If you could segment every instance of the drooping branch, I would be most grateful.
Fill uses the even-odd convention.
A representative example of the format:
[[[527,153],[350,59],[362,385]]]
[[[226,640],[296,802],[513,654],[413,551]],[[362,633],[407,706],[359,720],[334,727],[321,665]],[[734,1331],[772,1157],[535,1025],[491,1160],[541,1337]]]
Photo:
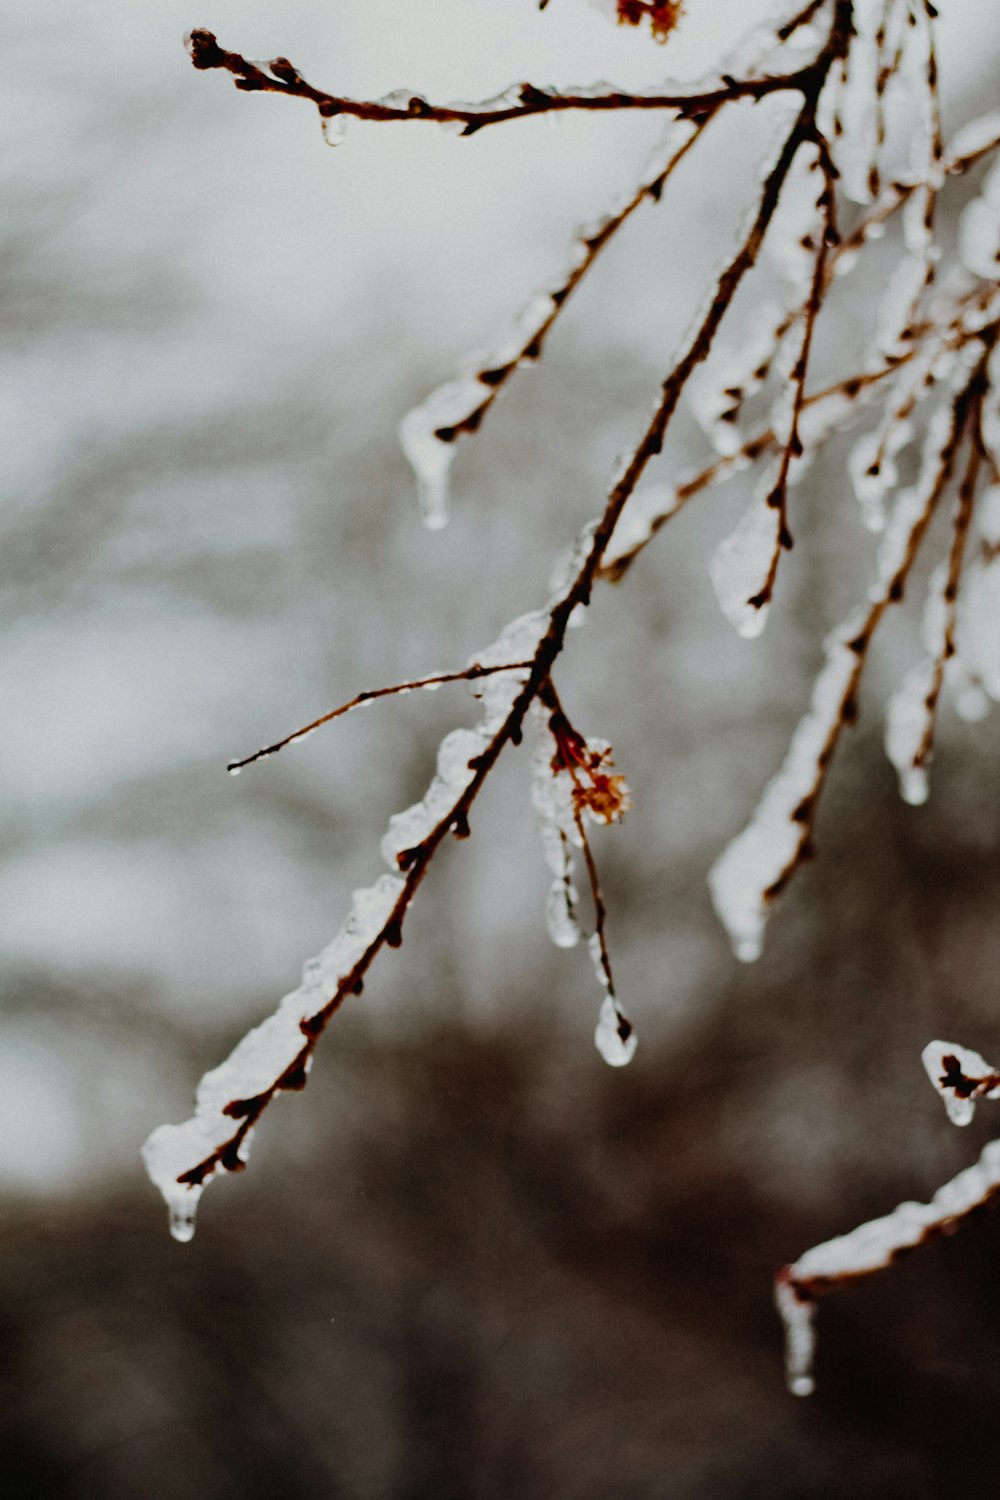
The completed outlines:
[[[229,1060],[202,1080],[195,1116],[184,1125],[160,1127],[145,1145],[147,1167],[167,1200],[175,1235],[191,1238],[196,1207],[205,1183],[219,1170],[239,1170],[252,1129],[279,1093],[304,1086],[317,1040],[349,994],[358,993],[371,965],[384,946],[400,946],[406,914],[437,850],[449,834],[466,835],[471,806],[505,747],[521,739],[525,715],[545,684],[562,649],[571,617],[588,602],[617,522],[651,458],[660,451],[668,427],[692,372],[705,360],[741,281],[754,265],[795,155],[811,128],[815,99],[825,74],[822,70],[808,74],[803,104],[764,181],[752,223],[741,245],[720,275],[706,311],[663,384],[651,419],[611,488],[602,516],[582,534],[568,581],[541,612],[511,624],[497,645],[501,661],[530,660],[530,666],[486,679],[492,693],[478,731],[457,731],[443,742],[441,756],[449,746],[446,775],[439,756],[439,776],[415,814],[421,837],[405,846],[391,845],[399,875],[388,875],[355,898],[355,910],[339,936],[274,1015],[241,1043]],[[826,69],[846,48],[851,6],[842,0],[823,56]],[[319,1004],[317,991],[327,988],[327,997]],[[535,642],[533,653],[522,650],[531,639]]]
[[[549,334],[600,255],[644,201],[658,202],[677,165],[685,158],[717,111],[712,109],[697,124],[685,120],[674,125],[643,179],[603,220],[581,232],[568,257],[566,269],[549,285],[538,290],[512,323],[501,331],[485,351],[465,362],[466,373],[446,382],[406,415],[400,427],[400,442],[417,478],[422,515],[433,530],[446,520],[448,476],[458,441],[479,431],[484,419],[517,369],[540,360]]]
[[[977,346],[978,359],[941,425],[933,425],[922,477],[900,505],[883,545],[877,578],[869,593],[869,601],[830,634],[826,644],[826,661],[815,683],[811,707],[794,734],[784,765],[767,788],[749,824],[712,866],[709,881],[716,910],[732,939],[738,956],[748,962],[759,956],[769,912],[804,860],[813,853],[812,839],[820,797],[843,729],[857,720],[858,692],[872,640],[887,610],[901,600],[926,532],[952,477],[958,452],[982,393],[990,347],[1000,327],[994,323]]]
[[[405,681],[386,687],[365,691],[277,741],[241,759],[228,762],[227,769],[231,774],[237,774],[244,768],[261,760],[269,758],[288,746],[300,742],[322,727],[358,708],[365,707],[382,698],[407,694],[416,690],[432,690],[445,684],[464,681],[472,682],[486,676],[531,668],[531,661],[491,665],[475,664],[457,671],[433,674],[421,678]]]

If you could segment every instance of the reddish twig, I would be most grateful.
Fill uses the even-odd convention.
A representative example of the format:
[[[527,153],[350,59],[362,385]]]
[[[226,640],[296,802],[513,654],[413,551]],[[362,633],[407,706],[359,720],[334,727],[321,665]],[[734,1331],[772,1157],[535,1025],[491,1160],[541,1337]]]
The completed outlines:
[[[249,765],[272,756],[288,746],[304,739],[321,727],[359,708],[382,698],[407,693],[414,690],[432,688],[448,683],[474,680],[499,673],[528,669],[532,666],[530,660],[487,666],[476,664],[458,671],[434,674],[374,690],[363,691],[350,700],[287,735],[278,741],[260,749],[247,757],[229,762],[226,769],[232,774],[236,774]]]

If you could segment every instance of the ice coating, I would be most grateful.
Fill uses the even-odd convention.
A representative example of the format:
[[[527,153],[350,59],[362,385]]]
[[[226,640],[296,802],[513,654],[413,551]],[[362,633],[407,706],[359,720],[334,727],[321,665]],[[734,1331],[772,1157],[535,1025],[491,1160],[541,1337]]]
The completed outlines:
[[[848,469],[864,522],[869,531],[883,531],[886,521],[886,502],[899,481],[898,460],[911,441],[915,432],[914,413],[931,392],[937,380],[946,372],[941,349],[933,347],[922,352],[903,367],[895,378],[884,414],[875,429],[862,435],[853,446],[848,461]]]
[[[554,879],[550,888],[546,902],[546,924],[548,933],[554,945],[564,950],[577,946],[582,935],[576,916],[578,896],[570,878],[569,866],[565,874]]]
[[[964,264],[976,275],[992,281],[1000,277],[1000,163],[994,163],[983,182],[979,196],[967,205],[961,217],[959,229],[959,252]]]
[[[923,1064],[930,1080],[942,1099],[950,1120],[959,1127],[971,1124],[979,1099],[1000,1099],[1000,1075],[978,1052],[947,1042],[933,1041],[922,1052]]]
[[[988,360],[987,371],[990,384],[984,395],[980,418],[980,434],[983,444],[994,470],[994,475],[1000,475],[1000,346],[994,348]],[[1000,515],[993,525],[995,531],[1000,531]],[[1000,289],[997,290],[996,304],[1000,306]]]
[[[759,958],[772,900],[778,895],[806,849],[816,802],[843,724],[850,715],[870,636],[889,603],[897,596],[893,588],[924,531],[938,493],[941,462],[952,435],[952,416],[943,408],[932,417],[922,452],[921,472],[917,484],[900,495],[880,544],[876,578],[869,591],[869,604],[858,609],[826,638],[824,663],[814,685],[810,707],[794,733],[782,767],[766,788],[748,826],[728,845],[709,871],[709,885],[716,911],[729,934],[737,957],[748,962]],[[966,366],[976,355],[968,352],[964,357]]]
[[[793,1284],[808,1287],[810,1283],[833,1283],[886,1268],[902,1251],[916,1247],[992,1198],[1000,1189],[1000,1140],[986,1145],[977,1163],[965,1169],[939,1189],[928,1203],[904,1202],[888,1215],[864,1224],[852,1231],[809,1250],[788,1269]]]
[[[301,1024],[311,1019],[376,939],[390,915],[404,886],[400,876],[382,875],[372,886],[355,891],[347,920],[331,943],[304,967],[302,984],[283,998],[277,1010],[242,1039],[226,1060],[204,1076],[197,1090],[194,1118],[180,1125],[163,1125],[152,1133],[142,1150],[148,1173],[167,1201],[174,1238],[190,1239],[194,1232],[195,1211],[205,1182],[186,1185],[176,1180],[232,1142],[241,1116],[226,1110],[236,1101],[252,1100],[267,1092],[298,1062],[307,1040]],[[244,1161],[252,1130],[245,1133],[238,1144],[236,1161]]]
[[[819,1294],[890,1266],[900,1254],[927,1242],[934,1235],[951,1230],[959,1221],[1000,1194],[1000,1141],[992,1141],[983,1149],[978,1162],[959,1173],[936,1192],[929,1203],[903,1202],[887,1215],[865,1223],[846,1234],[813,1247],[776,1276],[775,1299],[785,1327],[787,1377],[790,1390],[799,1396],[813,1391],[812,1365],[815,1351],[815,1300]],[[1000,1098],[1000,1075],[976,1052],[949,1042],[933,1041],[922,1052],[922,1062],[953,1123],[964,1127],[972,1121],[977,1100]]]
[[[399,430],[401,447],[415,474],[421,515],[425,525],[432,530],[442,529],[448,520],[450,474],[455,455],[455,437],[439,437],[439,430],[447,431],[451,423],[467,415],[469,381],[456,381],[440,388],[421,405],[409,412],[402,420]]]
[[[992,111],[974,119],[958,129],[951,138],[949,161],[959,161],[966,157],[973,157],[991,148],[1000,140],[1000,111]]]
[[[771,262],[788,282],[790,300],[800,300],[807,294],[812,276],[822,227],[820,200],[824,185],[817,148],[810,142],[799,150],[785,184],[765,242],[765,252]]]
[[[856,35],[851,44],[849,64],[831,75],[822,104],[840,121],[841,129],[833,129],[824,121],[836,164],[840,172],[842,192],[853,202],[866,206],[872,199],[872,168],[877,158],[875,91],[877,55],[874,39],[877,22],[872,4],[859,4],[852,9]]]
[[[715,908],[732,941],[737,957],[748,963],[760,957],[771,898],[798,854],[804,837],[803,818],[808,814],[816,791],[818,767],[826,747],[842,719],[844,700],[851,692],[859,657],[850,644],[864,625],[867,612],[860,610],[830,635],[825,645],[826,661],[816,681],[809,710],[794,733],[783,767],[768,785],[748,826],[732,841],[710,869],[709,884]]]
[[[927,283],[929,261],[924,255],[912,253],[903,256],[893,271],[880,302],[877,321],[876,344],[879,351],[890,356],[904,352],[908,346]]]
[[[321,126],[327,146],[336,147],[343,143],[348,133],[348,116],[344,114],[321,117]]]
[[[721,609],[740,636],[750,639],[759,636],[765,627],[770,602],[768,580],[779,544],[781,514],[778,508],[768,503],[774,487],[775,473],[766,473],[753,500],[735,529],[717,548],[710,562],[710,578]]]
[[[566,301],[607,240],[669,171],[695,138],[700,127],[685,120],[673,121],[636,188],[621,199],[603,219],[580,230],[561,272],[531,295],[526,305],[496,334],[489,346],[463,360],[459,374],[436,389],[404,417],[399,430],[401,446],[415,473],[422,516],[429,529],[441,529],[448,518],[450,473],[459,438],[477,430],[483,416],[514,369],[535,362],[541,355],[544,339]]]
[[[929,790],[928,768],[931,757],[931,739],[944,660],[947,652],[951,611],[948,601],[948,569],[940,565],[931,576],[923,620],[923,637],[928,656],[905,676],[888,702],[885,742],[886,754],[898,774],[901,797],[913,806],[926,803]]]
[[[930,717],[927,701],[933,689],[936,667],[934,659],[928,659],[907,673],[889,700],[887,711],[885,746],[887,756],[897,773],[901,798],[912,806],[920,806],[927,801],[929,793],[929,775],[927,763],[921,756]]]
[[[756,312],[738,345],[727,347],[718,345],[715,353],[692,379],[689,392],[689,402],[692,413],[718,453],[727,456],[735,455],[745,441],[739,420],[740,410],[744,402],[761,388],[772,365],[776,340],[789,322],[788,305],[768,300]]]
[[[533,660],[549,628],[550,609],[527,613],[512,620],[493,644],[471,657],[468,666],[496,667],[508,662],[529,661]],[[471,682],[470,691],[480,702],[482,713],[480,732],[493,733],[503,724],[528,677],[530,669],[514,667],[508,672],[499,671]],[[555,590],[549,605],[553,606],[563,595],[563,590]],[[565,588],[571,587],[572,579],[567,578]]]
[[[603,1000],[594,1036],[595,1046],[602,1058],[610,1067],[621,1067],[628,1065],[634,1056],[638,1040],[634,1029],[623,1013],[615,997],[609,993]]]
[[[436,774],[423,801],[392,818],[381,851],[395,873],[381,875],[373,885],[354,891],[351,909],[339,933],[324,950],[304,965],[302,983],[283,999],[275,1012],[247,1034],[221,1065],[204,1076],[197,1090],[194,1117],[183,1124],[159,1126],[142,1149],[148,1173],[167,1203],[174,1238],[191,1239],[198,1202],[206,1182],[222,1167],[233,1171],[246,1160],[257,1100],[269,1101],[280,1089],[300,1087],[311,1060],[311,1026],[369,950],[383,942],[406,884],[399,872],[399,856],[415,848],[449,814],[476,775],[472,762],[486,747],[525,684],[526,667],[482,677],[473,686],[483,705],[480,725],[450,732],[439,746]],[[490,666],[512,660],[531,660],[549,625],[549,611],[539,611],[513,619],[492,645],[474,659]],[[194,1174],[189,1184],[177,1179]]]
[[[815,1382],[812,1374],[816,1343],[815,1324],[815,1302],[810,1298],[799,1294],[790,1282],[785,1272],[776,1277],[774,1291],[775,1303],[783,1322],[785,1335],[785,1364],[787,1385],[792,1394],[803,1397],[812,1394],[815,1388]]]
[[[631,496],[622,513],[604,555],[603,568],[612,570],[618,563],[648,542],[657,529],[679,510],[684,503],[673,484],[650,484],[639,489]]]

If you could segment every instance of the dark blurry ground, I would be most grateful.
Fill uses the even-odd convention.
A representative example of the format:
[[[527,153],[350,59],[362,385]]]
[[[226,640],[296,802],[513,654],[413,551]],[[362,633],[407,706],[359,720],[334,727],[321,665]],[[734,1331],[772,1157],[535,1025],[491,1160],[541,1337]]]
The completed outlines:
[[[4,1494],[111,1500],[535,1500],[909,1500],[995,1490],[1000,1227],[990,1215],[820,1309],[819,1390],[807,1403],[785,1394],[771,1273],[810,1244],[935,1188],[974,1157],[990,1131],[989,1105],[966,1133],[950,1127],[919,1066],[921,1047],[937,1035],[998,1055],[1000,776],[995,720],[963,727],[946,711],[929,806],[904,808],[879,746],[883,692],[915,654],[913,622],[891,622],[863,703],[862,727],[843,744],[818,829],[820,857],[793,885],[756,967],[736,965],[707,902],[706,868],[747,817],[805,702],[823,631],[856,601],[870,558],[837,451],[802,490],[800,537],[763,642],[736,642],[708,593],[706,559],[739,514],[746,492],[712,494],[669,529],[620,591],[605,591],[571,642],[559,689],[581,727],[612,739],[637,805],[599,844],[619,987],[642,1038],[632,1067],[612,1074],[590,1045],[599,996],[585,954],[553,951],[542,930],[546,877],[527,801],[525,751],[501,768],[473,820],[473,840],[442,855],[407,924],[407,940],[330,1030],[308,1091],[264,1122],[247,1175],[210,1189],[194,1244],[175,1245],[136,1155],[154,1124],[188,1115],[193,1084],[273,1003],[340,923],[351,887],[373,879],[385,817],[423,792],[441,733],[472,715],[461,690],[384,706],[230,782],[223,763],[363,687],[459,662],[545,596],[550,556],[592,512],[614,453],[634,431],[675,334],[705,260],[718,254],[713,217],[641,225],[538,373],[522,377],[457,468],[455,521],[440,538],[421,531],[394,422],[485,329],[429,338],[398,289],[375,275],[339,304],[317,259],[298,323],[253,295],[295,278],[238,230],[277,198],[292,226],[309,223],[313,189],[287,204],[288,141],[247,158],[226,202],[210,201],[233,158],[220,145],[251,102],[175,82],[143,90],[145,58],[106,99],[84,78],[87,130],[35,132],[29,173],[4,163],[18,222],[0,237],[5,392],[16,420],[4,484],[2,826],[0,1328],[0,1476]],[[838,314],[847,358],[861,341],[870,309],[862,299]],[[683,419],[664,467],[697,451]],[[158,203],[157,235],[133,240]]]

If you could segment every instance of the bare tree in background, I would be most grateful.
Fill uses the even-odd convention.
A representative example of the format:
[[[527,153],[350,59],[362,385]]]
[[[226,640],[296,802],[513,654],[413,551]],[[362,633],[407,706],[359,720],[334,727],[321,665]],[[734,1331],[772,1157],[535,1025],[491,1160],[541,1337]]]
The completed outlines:
[[[569,93],[521,82],[494,100],[439,104],[404,89],[381,99],[354,99],[314,87],[286,57],[255,63],[198,29],[187,40],[196,68],[229,72],[240,91],[277,93],[311,102],[332,145],[352,121],[436,124],[466,136],[545,113],[655,111],[670,123],[648,172],[601,221],[580,233],[562,272],[534,296],[493,344],[403,421],[401,440],[416,473],[424,521],[435,530],[447,521],[449,474],[458,448],[478,432],[516,371],[542,357],[548,336],[605,247],[642,204],[669,198],[671,177],[723,115],[736,108],[772,107],[781,125],[752,210],[662,384],[638,438],[616,467],[601,511],[557,559],[548,602],[513,621],[469,662],[386,687],[374,687],[229,767],[235,773],[378,698],[463,681],[481,705],[479,724],[446,735],[426,797],[392,819],[381,849],[391,871],[358,893],[341,932],[304,970],[302,984],[201,1083],[192,1120],[156,1130],[145,1147],[147,1166],[167,1201],[176,1238],[190,1239],[202,1189],[217,1173],[242,1169],[253,1130],[276,1096],[305,1086],[320,1035],[384,948],[400,946],[408,910],[437,852],[451,838],[468,838],[475,800],[505,750],[533,732],[531,792],[552,877],[546,918],[554,943],[569,948],[586,937],[603,997],[594,1040],[611,1066],[630,1062],[637,1036],[616,992],[593,831],[626,815],[631,796],[608,743],[575,726],[554,679],[571,628],[583,622],[596,584],[623,582],[636,558],[687,504],[719,482],[753,471],[754,494],[738,527],[718,548],[709,571],[721,607],[741,636],[760,634],[801,526],[798,489],[824,444],[860,423],[848,467],[863,519],[879,542],[862,601],[829,636],[810,705],[747,827],[718,858],[709,876],[715,906],[741,960],[758,958],[771,910],[811,852],[821,796],[843,730],[856,721],[859,689],[877,632],[912,580],[939,511],[951,512],[926,584],[922,659],[890,696],[885,747],[907,803],[924,802],[944,688],[966,718],[981,718],[1000,693],[1000,176],[993,165],[965,206],[956,239],[941,231],[940,201],[951,184],[990,160],[1000,144],[1000,114],[977,120],[946,141],[941,129],[934,7],[926,0],[813,0],[745,40],[710,79],[628,92],[602,85]],[[815,1296],[878,1269],[1000,1193],[1000,1144],[923,1205],[911,1205],[807,1254],[778,1277],[778,1302],[787,1323],[791,1388],[810,1391]],[[855,270],[887,232],[898,236],[870,343],[856,364],[823,374],[824,333]],[[976,1100],[1000,1095],[998,1076],[976,1053],[933,1042],[924,1059],[956,1122],[967,1123]],[[663,483],[642,484],[684,402],[716,450],[706,466]],[[611,1],[603,9],[666,40],[684,7]],[[778,287],[744,319],[737,294],[765,256]],[[737,324],[727,349],[720,331],[731,313]]]

